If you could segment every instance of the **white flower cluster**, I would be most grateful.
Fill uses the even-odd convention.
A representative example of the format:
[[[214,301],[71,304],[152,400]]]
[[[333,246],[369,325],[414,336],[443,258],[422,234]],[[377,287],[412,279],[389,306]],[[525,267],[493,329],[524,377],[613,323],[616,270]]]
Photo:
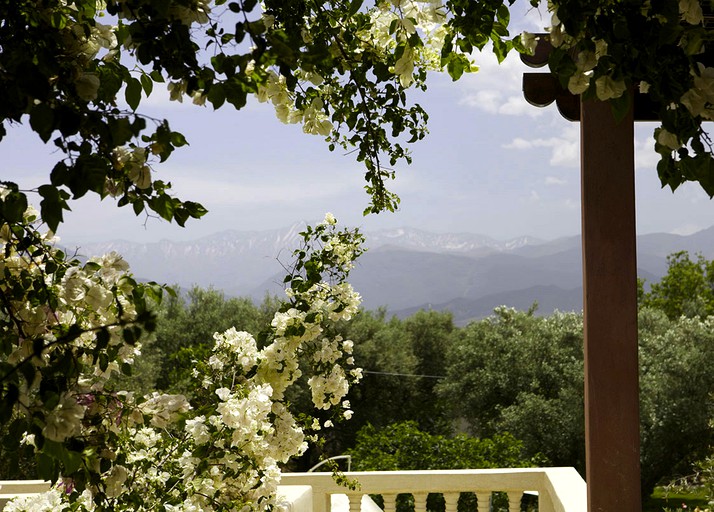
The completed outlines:
[[[313,99],[308,105],[301,109],[296,108],[293,94],[289,90],[286,83],[285,77],[279,75],[273,71],[269,70],[266,84],[259,87],[256,97],[261,103],[270,101],[274,107],[278,119],[285,124],[292,124],[303,123],[303,132],[327,137],[332,132],[333,126],[327,115],[323,101],[318,97]],[[312,82],[315,86],[322,83],[322,77],[314,73],[297,73],[300,77]]]
[[[714,67],[708,67],[698,62],[697,69],[691,71],[693,78],[694,85],[681,98],[681,102],[693,116],[700,116],[709,121],[714,120]]]
[[[280,480],[279,465],[304,452],[307,447],[305,434],[283,400],[284,393],[302,373],[300,358],[312,361],[309,380],[315,405],[319,410],[342,405],[337,413],[348,419],[353,414],[345,398],[350,384],[362,377],[351,356],[353,342],[331,334],[334,322],[349,319],[357,311],[360,299],[348,284],[339,280],[334,284],[319,282],[303,290],[289,290],[290,306],[276,313],[271,323],[271,342],[260,350],[252,334],[232,329],[214,335],[213,352],[206,362],[197,362],[194,377],[202,394],[193,408],[183,395],[152,394],[133,404],[130,396],[121,396],[120,414],[113,414],[104,427],[117,434],[118,441],[105,459],[111,465],[102,472],[102,486],[89,488],[81,494],[75,491],[60,493],[54,489],[37,503],[53,501],[52,510],[71,510],[90,511],[104,509],[119,511],[141,510],[194,511],[265,511],[275,506],[275,491]],[[329,213],[315,231],[315,238],[330,240],[330,250],[320,247],[311,252],[310,259],[336,263],[331,275],[346,275],[353,261],[348,257],[335,257],[331,254],[358,256],[359,252],[352,237],[335,232],[335,218]],[[69,398],[60,402],[52,428],[66,428],[62,435],[73,434],[82,411],[77,401]],[[16,501],[12,512],[45,510],[28,503]],[[88,296],[73,292],[79,301]]]
[[[16,498],[10,501],[3,510],[5,512],[53,512],[63,510],[62,492],[58,487],[47,492],[39,494],[34,494]]]
[[[6,332],[7,338],[16,340],[5,360],[10,365],[30,364],[33,368],[31,381],[21,380],[19,387],[19,403],[25,412],[38,411],[45,406],[37,393],[42,384],[43,369],[58,357],[71,353],[80,373],[74,389],[57,397],[56,404],[44,418],[43,435],[51,440],[60,442],[79,433],[87,410],[84,397],[101,392],[108,378],[120,369],[121,364],[133,362],[141,346],[127,344],[122,335],[121,322],[131,322],[137,314],[131,299],[135,286],[132,280],[126,279],[128,265],[118,254],[112,253],[99,258],[93,258],[83,265],[67,265],[63,272],[47,273],[47,265],[57,250],[46,245],[23,250],[10,235],[7,224],[0,229],[0,270],[4,277],[0,286],[5,296],[13,298],[5,306],[8,317],[22,320]],[[116,356],[103,367],[98,365],[91,351],[96,343],[96,331],[105,328],[108,346]],[[28,288],[22,298],[14,295],[18,289],[13,283],[30,281],[43,282],[47,299],[43,303],[32,296],[33,290]],[[78,327],[81,332],[69,341],[61,338],[70,326]],[[36,212],[30,208],[25,214],[25,222],[31,224],[36,219]],[[35,353],[36,344],[41,340],[43,349],[40,354]],[[55,266],[64,262],[58,258],[50,263]]]
[[[370,11],[371,23],[370,29],[359,36],[374,50],[379,49],[383,52],[395,55],[396,61],[391,71],[397,76],[400,83],[405,88],[410,86],[414,79],[413,73],[417,66],[429,70],[441,70],[440,54],[446,32],[445,24],[447,20],[445,6],[441,0],[390,0],[378,2],[375,8]],[[417,46],[410,45],[409,40],[413,34],[419,34],[422,44]]]
[[[206,24],[210,21],[211,5],[211,0],[192,0],[189,2],[172,2],[168,7],[167,18],[179,21],[183,24],[189,26],[193,24]],[[126,19],[134,19],[134,10],[137,8],[136,1],[129,2],[126,0],[115,0],[120,9],[120,17]],[[153,0],[143,0],[146,4],[151,4]]]
[[[113,154],[113,166],[122,178],[107,178],[105,185],[105,192],[113,197],[117,197],[123,195],[125,191],[126,180],[128,180],[140,189],[146,189],[150,187],[152,182],[151,173],[151,169],[147,162],[148,152],[147,148],[135,146],[131,147],[122,146],[114,149]]]
[[[714,120],[714,68],[708,68],[699,62],[690,70],[694,78],[694,87],[682,96],[681,101],[694,117],[701,115],[706,120]],[[590,87],[595,68],[602,57],[608,54],[607,42],[600,40],[593,40],[595,51],[581,51],[575,56],[576,72],[569,78],[568,89],[572,94],[582,94]],[[559,19],[557,2],[551,0],[547,3],[552,15],[548,29],[550,42],[553,46],[570,48],[575,46],[584,36],[573,34],[569,34]],[[620,97],[626,92],[626,83],[622,80],[617,80],[611,75],[605,75],[595,78],[595,91],[598,99],[604,101]],[[700,25],[705,21],[700,0],[673,0],[677,2],[681,22],[692,25]],[[680,41],[680,46],[685,49],[689,55],[701,54],[704,50],[704,40],[700,38],[693,41],[687,40]],[[521,41],[527,49],[533,51],[536,43],[535,35],[525,32],[521,36]],[[662,23],[668,21],[650,13],[651,2],[644,2],[641,10],[643,14]],[[681,145],[672,141],[668,134],[661,136],[668,142],[667,146],[677,150]],[[651,84],[643,82],[640,86],[640,92],[647,93]]]

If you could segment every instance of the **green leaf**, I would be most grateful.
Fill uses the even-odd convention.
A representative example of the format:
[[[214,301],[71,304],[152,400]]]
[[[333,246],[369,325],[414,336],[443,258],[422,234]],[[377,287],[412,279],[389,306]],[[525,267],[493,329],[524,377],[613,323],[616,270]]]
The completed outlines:
[[[53,458],[44,453],[39,453],[37,456],[37,474],[40,479],[55,482],[60,472],[58,462]]]
[[[149,200],[149,205],[153,211],[154,211],[166,220],[170,221],[173,219],[174,209],[173,199],[165,193],[163,193]]]
[[[498,8],[496,13],[498,22],[502,24],[505,27],[507,27],[510,21],[510,12],[509,8],[505,4],[501,4]]]
[[[143,88],[144,92],[147,97],[151,94],[153,90],[153,86],[154,82],[150,76],[146,74],[142,74],[140,77],[140,81]]]
[[[40,137],[45,143],[49,141],[54,130],[55,117],[53,109],[45,103],[39,103],[33,107],[30,113],[30,126]]]
[[[26,195],[16,190],[12,190],[4,199],[0,199],[0,212],[4,221],[12,223],[18,223],[22,221],[24,213],[27,209],[28,205]]]
[[[135,112],[139,105],[141,100],[142,84],[138,79],[132,77],[127,80],[125,92],[125,98],[128,104]]]
[[[628,113],[631,107],[631,95],[626,92],[618,98],[611,99],[610,102],[613,114],[617,122],[618,123],[622,121]]]
[[[506,57],[510,49],[508,44],[504,41],[497,35],[493,35],[491,39],[492,39],[494,52],[496,56],[499,63],[502,63]]]
[[[465,72],[470,70],[470,64],[468,60],[464,55],[460,54],[452,54],[449,58],[447,65],[447,71],[454,82],[459,79],[463,74]]]
[[[51,185],[43,185],[39,187],[38,192],[43,198],[40,204],[40,208],[42,220],[47,224],[50,230],[56,231],[60,223],[63,222],[63,210],[70,210],[67,201],[67,193]]]
[[[215,84],[208,90],[207,97],[208,101],[213,105],[214,109],[220,108],[226,101],[226,97],[224,89],[222,84]]]
[[[363,1],[361,0],[352,0],[349,5],[347,15],[351,17],[352,16],[358,12],[362,5]]]

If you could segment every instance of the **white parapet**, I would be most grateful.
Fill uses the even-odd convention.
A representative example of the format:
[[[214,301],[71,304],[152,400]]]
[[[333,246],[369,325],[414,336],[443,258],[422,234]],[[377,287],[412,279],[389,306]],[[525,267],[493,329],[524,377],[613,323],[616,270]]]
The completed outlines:
[[[0,479],[0,510],[4,509],[6,504],[12,499],[19,496],[43,493],[49,490],[50,486],[49,482],[41,480],[19,480],[1,481]]]
[[[539,512],[587,512],[586,484],[574,468],[535,468],[515,469],[498,469],[423,471],[354,472],[344,473],[345,477],[357,485],[358,489],[352,490],[337,484],[330,473],[284,473],[278,491],[278,497],[285,512],[382,512],[369,495],[381,495],[384,500],[384,512],[396,512],[396,498],[398,494],[410,494],[414,496],[415,512],[426,512],[426,496],[431,493],[443,494],[446,504],[446,512],[455,512],[460,493],[465,492],[476,494],[478,512],[489,512],[492,492],[505,492],[509,500],[509,512],[519,512],[523,494],[537,494]],[[41,480],[0,481],[0,511],[14,497],[41,493],[49,490],[49,483]]]
[[[372,505],[363,501],[364,495],[377,494],[384,498],[384,512],[394,512],[396,508],[396,495],[401,494],[413,494],[415,503],[415,512],[426,512],[426,496],[430,493],[441,493],[446,501],[446,512],[455,512],[460,493],[465,492],[475,493],[477,500],[478,512],[489,512],[492,492],[505,492],[509,500],[509,512],[519,512],[522,496],[526,493],[538,494],[539,512],[587,512],[585,483],[573,468],[529,468],[519,469],[500,469],[425,471],[355,472],[343,474],[359,486],[355,492],[337,484],[329,473],[287,473],[282,476],[282,486],[299,485],[312,487],[312,512],[373,512]]]

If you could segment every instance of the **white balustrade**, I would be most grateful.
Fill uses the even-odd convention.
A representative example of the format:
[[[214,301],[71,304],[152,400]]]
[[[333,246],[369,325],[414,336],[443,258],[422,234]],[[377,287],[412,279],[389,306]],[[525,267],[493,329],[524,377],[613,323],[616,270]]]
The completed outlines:
[[[50,487],[49,482],[41,480],[12,480],[8,481],[0,481],[0,510],[3,510],[8,501],[16,497],[31,494],[37,494],[48,491]]]
[[[537,493],[539,512],[587,512],[585,483],[573,468],[528,468],[522,469],[368,472],[356,472],[344,473],[348,479],[358,483],[360,489],[353,491],[337,484],[329,473],[284,473],[278,493],[287,512],[382,512],[369,495],[381,495],[384,501],[384,512],[396,512],[397,495],[410,493],[414,499],[414,512],[427,512],[427,494],[438,493],[443,495],[445,503],[445,512],[457,512],[457,505],[461,493],[472,493],[476,496],[477,512],[490,512],[493,492],[503,492],[508,496],[509,512],[520,512],[523,493]],[[32,481],[0,481],[0,510],[15,496],[44,492],[49,489],[49,483],[38,480]]]
[[[538,512],[587,512],[585,483],[573,468],[537,468],[515,469],[502,469],[426,471],[360,472],[345,473],[346,478],[359,484],[359,490],[353,491],[338,485],[329,473],[283,473],[281,488],[297,485],[306,485],[312,488],[313,497],[311,510],[292,510],[294,512],[373,512],[375,504],[366,495],[381,495],[384,501],[383,512],[396,512],[396,501],[399,494],[413,494],[415,512],[426,512],[427,495],[431,493],[443,494],[446,512],[457,512],[457,505],[461,493],[473,493],[476,497],[478,512],[490,512],[492,492],[503,492],[508,496],[509,512],[520,512],[523,493],[538,494]],[[347,495],[347,500],[333,499],[339,495]]]

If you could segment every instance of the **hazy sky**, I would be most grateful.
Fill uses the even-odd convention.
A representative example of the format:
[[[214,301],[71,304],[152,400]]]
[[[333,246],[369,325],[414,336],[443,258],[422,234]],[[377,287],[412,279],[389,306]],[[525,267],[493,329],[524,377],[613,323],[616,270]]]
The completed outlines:
[[[369,201],[363,189],[363,167],[341,151],[330,153],[322,138],[303,134],[299,125],[282,126],[268,104],[252,104],[237,113],[229,106],[217,111],[187,103],[181,104],[153,95],[141,110],[148,115],[169,119],[173,128],[187,135],[190,146],[177,150],[166,163],[155,166],[155,177],[172,182],[177,196],[200,202],[210,210],[201,221],[189,221],[183,230],[154,218],[135,217],[129,208],[117,209],[108,199],[102,204],[91,196],[75,202],[58,234],[67,241],[106,240],[120,238],[137,241],[193,239],[225,229],[254,230],[281,228],[303,220],[320,220],[326,211],[332,211],[341,222],[370,229],[407,226],[438,232],[474,232],[503,240],[526,234],[547,239],[576,234],[580,231],[579,125],[562,119],[553,105],[542,110],[527,104],[521,94],[521,75],[529,69],[514,55],[500,66],[489,53],[474,56],[481,70],[454,83],[446,76],[433,76],[427,94],[413,94],[429,113],[430,136],[413,147],[413,165],[399,164],[392,188],[402,199],[400,212],[363,217],[361,213]],[[685,234],[714,225],[714,204],[697,185],[684,185],[675,193],[661,188],[655,169],[657,159],[651,137],[655,124],[641,123],[636,130],[637,227],[639,233],[666,232]],[[25,188],[47,181],[53,162],[52,148],[41,146],[25,128],[12,128],[0,145],[3,179],[16,180]],[[534,12],[524,25],[531,31],[545,24]]]

